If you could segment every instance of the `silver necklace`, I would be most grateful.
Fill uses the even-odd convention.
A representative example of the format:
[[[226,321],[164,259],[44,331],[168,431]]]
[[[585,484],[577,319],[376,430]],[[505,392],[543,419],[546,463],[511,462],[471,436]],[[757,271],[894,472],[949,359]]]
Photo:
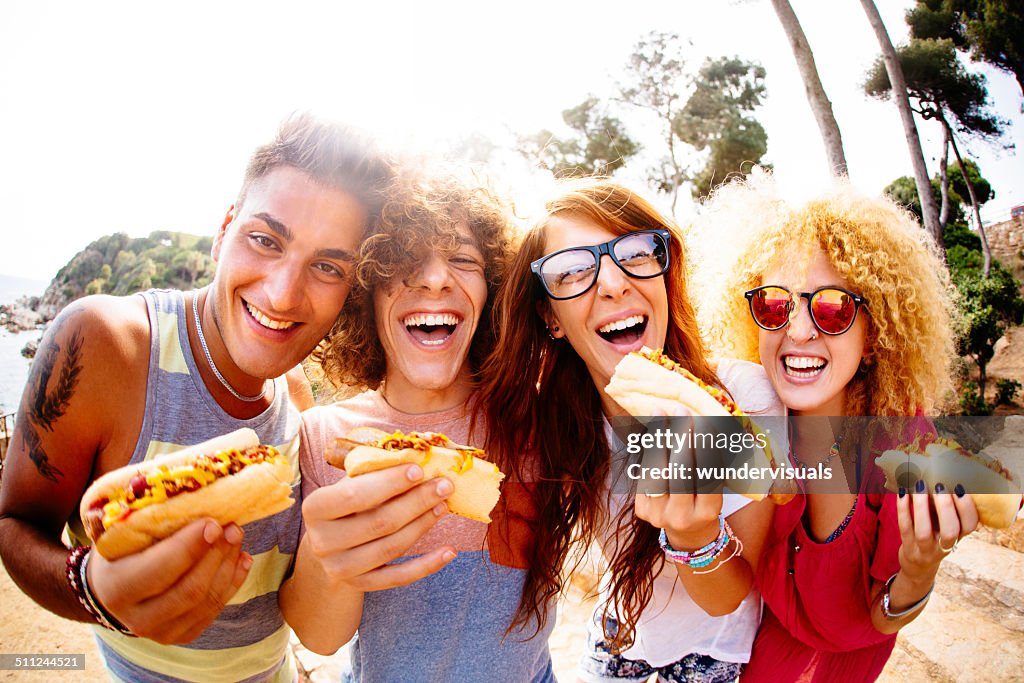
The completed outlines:
[[[827,467],[840,453],[843,439],[843,435],[839,435],[831,447],[829,452],[825,458],[819,463],[823,467]],[[791,449],[791,454],[792,458],[797,464],[806,469],[813,469],[800,460]]]
[[[214,375],[228,392],[237,399],[244,402],[254,402],[263,398],[267,391],[267,381],[264,382],[262,391],[257,395],[249,396],[241,394],[231,386],[221,373],[215,364],[209,351],[201,323],[198,308],[198,291],[196,291],[193,296],[192,308],[195,319],[197,335],[207,362]]]

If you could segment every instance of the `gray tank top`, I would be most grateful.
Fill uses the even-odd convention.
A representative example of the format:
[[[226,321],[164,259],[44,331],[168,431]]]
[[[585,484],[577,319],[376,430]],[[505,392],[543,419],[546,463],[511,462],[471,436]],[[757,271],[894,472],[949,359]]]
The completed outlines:
[[[188,343],[184,293],[172,290],[152,290],[141,293],[147,303],[151,332],[151,348],[146,397],[147,407],[140,435],[130,462],[135,463],[245,427],[255,429],[262,443],[273,445],[288,457],[294,468],[293,496],[297,504],[276,515],[245,525],[243,549],[255,559],[245,583],[219,616],[195,641],[183,646],[165,646],[146,639],[131,638],[97,627],[99,646],[111,674],[122,681],[291,681],[297,677],[288,646],[289,630],[278,607],[277,590],[289,570],[299,539],[301,515],[301,494],[298,470],[298,447],[299,413],[289,402],[286,378],[276,378],[273,403],[257,417],[241,420],[230,416],[218,405],[202,381]]]

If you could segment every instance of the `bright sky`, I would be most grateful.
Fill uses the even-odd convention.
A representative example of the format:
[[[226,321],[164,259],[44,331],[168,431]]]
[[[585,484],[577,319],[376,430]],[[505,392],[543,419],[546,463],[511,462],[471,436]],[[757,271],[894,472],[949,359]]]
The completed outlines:
[[[248,155],[290,111],[307,108],[422,147],[480,132],[499,140],[516,133],[560,126],[560,112],[590,95],[609,96],[635,41],[651,30],[675,32],[694,41],[694,59],[735,54],[760,61],[767,69],[768,101],[757,115],[769,133],[768,155],[784,188],[801,194],[827,183],[824,153],[788,44],[767,0],[700,2],[524,0],[515,3],[445,2],[259,2],[91,3],[42,1],[5,4],[0,17],[0,129],[4,140],[0,178],[0,273],[49,280],[69,258],[96,237],[120,230],[138,236],[161,228],[211,235],[234,197]],[[857,0],[791,0],[807,34],[842,131],[853,182],[873,193],[911,170],[898,116],[892,104],[866,100],[859,87],[878,47]],[[1024,165],[1018,157],[977,144],[970,146],[998,194],[984,215],[997,220],[1024,201]],[[1024,150],[1020,92],[1009,76],[986,70],[999,113],[1015,120],[1009,140]],[[876,0],[894,41],[906,37],[902,15],[911,0]],[[936,172],[940,135],[935,124],[921,124],[930,172]],[[507,181],[529,195],[530,177],[506,167]]]

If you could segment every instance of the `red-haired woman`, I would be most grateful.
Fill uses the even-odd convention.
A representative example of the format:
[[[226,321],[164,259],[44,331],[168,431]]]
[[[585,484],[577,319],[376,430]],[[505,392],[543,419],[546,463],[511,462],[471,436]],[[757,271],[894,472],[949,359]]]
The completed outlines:
[[[560,195],[546,204],[546,214],[526,235],[495,303],[498,341],[484,368],[484,401],[489,429],[488,450],[513,480],[538,482],[532,487],[532,510],[508,511],[506,517],[524,515],[534,532],[519,619],[541,621],[564,584],[565,569],[572,570],[592,541],[600,542],[610,569],[579,674],[583,681],[645,680],[655,672],[669,681],[732,681],[749,655],[760,611],[760,599],[752,588],[756,562],[770,519],[770,507],[733,494],[620,495],[611,491],[611,458],[624,447],[609,426],[609,419],[627,414],[604,390],[617,363],[626,354],[643,346],[662,349],[703,381],[726,388],[745,412],[778,414],[781,409],[761,368],[753,363],[723,362],[715,368],[707,360],[688,297],[684,246],[679,231],[643,199],[621,186],[600,178],[565,182]]]

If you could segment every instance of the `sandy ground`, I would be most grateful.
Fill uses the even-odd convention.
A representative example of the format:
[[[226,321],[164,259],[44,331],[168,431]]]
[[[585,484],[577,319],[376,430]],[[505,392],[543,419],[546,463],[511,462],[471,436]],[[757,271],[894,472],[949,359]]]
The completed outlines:
[[[0,670],[0,681],[67,681],[98,682],[109,680],[105,674],[91,630],[86,624],[63,619],[41,608],[21,591],[13,582],[5,570],[0,572],[0,654],[85,654],[85,671],[22,671]]]
[[[0,574],[0,654],[85,654],[86,671],[56,672],[52,671],[26,672],[0,670],[0,681],[81,681],[86,683],[107,681],[90,628],[85,624],[69,621],[56,616],[39,607],[18,588],[4,569]],[[585,641],[585,625],[593,607],[593,600],[586,600],[580,590],[574,588],[566,600],[560,605],[557,625],[550,641],[556,674],[560,681],[574,681],[574,670]],[[332,668],[324,657],[324,675]],[[318,676],[317,679],[337,680],[337,676]]]

